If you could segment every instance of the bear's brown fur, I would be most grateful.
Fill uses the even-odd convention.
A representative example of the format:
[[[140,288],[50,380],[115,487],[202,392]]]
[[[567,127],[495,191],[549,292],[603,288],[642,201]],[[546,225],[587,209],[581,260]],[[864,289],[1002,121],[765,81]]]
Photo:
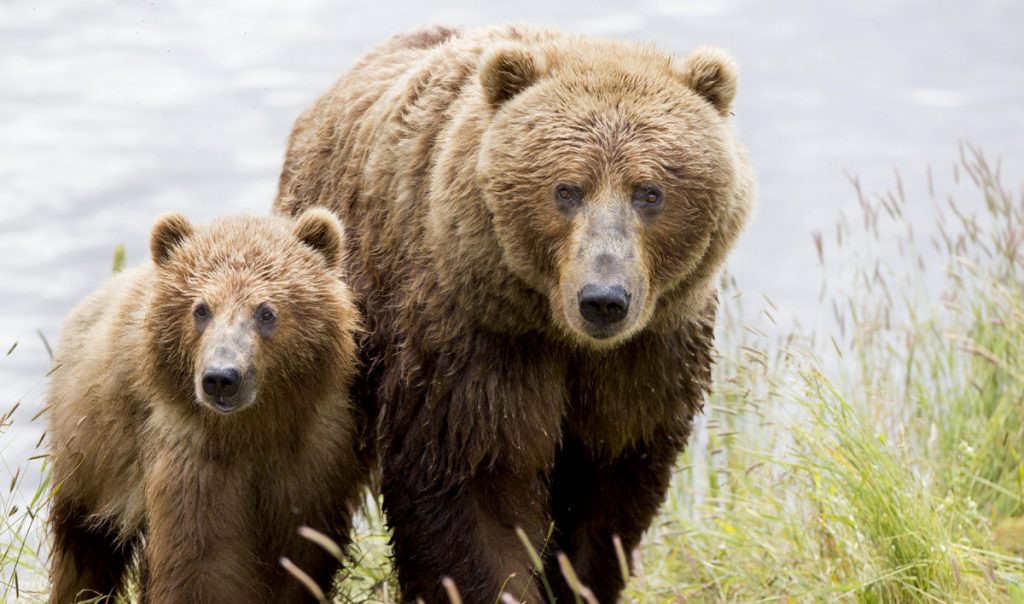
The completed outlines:
[[[128,568],[137,556],[141,602],[290,602],[311,600],[309,592],[283,569],[278,560],[287,556],[328,591],[339,561],[296,533],[305,524],[345,543],[366,475],[356,458],[353,415],[347,392],[358,361],[354,343],[359,317],[343,278],[344,239],[336,216],[316,209],[293,221],[280,217],[230,217],[196,228],[180,215],[167,215],[156,222],[151,238],[153,262],[115,276],[71,312],[62,334],[49,389],[49,446],[53,463],[51,601],[60,604],[123,592]]]
[[[393,532],[394,557],[404,598],[445,602],[441,577],[452,577],[466,602],[493,602],[502,590],[531,602],[541,601],[540,583],[514,529],[520,526],[544,558],[558,603],[574,601],[552,555],[563,550],[601,602],[613,602],[623,587],[612,539],[617,534],[629,552],[653,518],[709,385],[717,274],[754,205],[754,179],[728,119],[738,76],[733,61],[720,51],[703,47],[680,59],[646,46],[518,27],[477,30],[429,29],[392,38],[362,59],[295,124],[282,173],[275,211],[293,215],[317,204],[337,212],[350,228],[348,267],[368,324],[360,346],[365,369],[357,384],[358,399],[376,419],[384,507]],[[554,544],[544,541],[552,521]]]

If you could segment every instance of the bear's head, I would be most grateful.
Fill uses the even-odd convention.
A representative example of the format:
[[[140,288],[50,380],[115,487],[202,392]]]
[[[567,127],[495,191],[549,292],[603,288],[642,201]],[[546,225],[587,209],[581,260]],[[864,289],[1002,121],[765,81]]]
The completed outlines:
[[[737,88],[737,67],[723,51],[702,47],[679,59],[649,47],[583,38],[532,46],[513,43],[488,51],[480,61],[480,103],[490,111],[477,164],[477,179],[506,264],[526,285],[546,295],[554,323],[572,341],[595,348],[613,347],[651,324],[692,319],[708,304],[724,256],[737,237],[754,205],[754,184],[744,151],[731,131],[730,110]]]
[[[194,226],[179,213],[159,217],[151,233],[151,253],[155,267],[154,290],[145,319],[148,346],[158,379],[173,398],[199,404],[219,413],[229,413],[269,400],[301,404],[347,382],[355,365],[354,333],[358,317],[341,270],[344,252],[342,227],[334,215],[324,210],[312,209],[292,221],[282,217],[224,217],[206,226]]]

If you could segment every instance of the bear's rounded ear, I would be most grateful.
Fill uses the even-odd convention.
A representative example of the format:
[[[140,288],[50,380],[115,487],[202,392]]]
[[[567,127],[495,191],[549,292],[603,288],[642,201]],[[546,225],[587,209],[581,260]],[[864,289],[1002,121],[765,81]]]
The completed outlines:
[[[329,267],[334,268],[339,266],[344,258],[344,231],[340,221],[335,215],[326,209],[318,208],[311,208],[302,213],[296,220],[295,234],[301,242],[315,250],[323,256]]]
[[[170,213],[160,216],[156,221],[152,229],[150,240],[151,253],[153,261],[159,266],[166,264],[173,250],[190,236],[193,232],[193,227],[184,215],[177,213]]]
[[[685,84],[705,99],[723,116],[728,115],[737,91],[739,69],[734,59],[726,52],[717,48],[705,46],[694,49],[683,59],[678,69]]]
[[[522,47],[506,45],[489,50],[482,58],[480,73],[480,81],[488,101],[494,108],[501,105],[533,84],[547,71],[544,58]]]

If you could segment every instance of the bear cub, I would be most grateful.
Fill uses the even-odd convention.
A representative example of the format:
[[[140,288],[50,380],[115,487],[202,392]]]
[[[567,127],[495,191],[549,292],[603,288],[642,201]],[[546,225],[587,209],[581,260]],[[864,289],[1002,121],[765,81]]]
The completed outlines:
[[[62,603],[124,594],[130,569],[136,569],[140,602],[289,602],[313,600],[311,593],[282,567],[281,558],[288,558],[328,592],[340,562],[297,532],[306,525],[344,545],[367,476],[356,455],[354,419],[347,392],[357,364],[355,339],[360,319],[343,275],[344,239],[340,221],[326,210],[311,210],[292,220],[279,217],[228,217],[197,227],[177,213],[158,219],[151,233],[152,262],[114,276],[72,311],[61,334],[48,396],[49,449],[53,465],[51,602]]]

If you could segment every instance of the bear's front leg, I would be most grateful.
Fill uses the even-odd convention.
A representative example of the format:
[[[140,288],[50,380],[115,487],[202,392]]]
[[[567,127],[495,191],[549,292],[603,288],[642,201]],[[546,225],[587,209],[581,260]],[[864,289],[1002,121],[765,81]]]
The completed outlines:
[[[624,586],[623,574],[612,539],[619,536],[627,559],[656,514],[668,490],[675,461],[687,442],[695,414],[700,410],[710,379],[712,320],[692,324],[689,329],[662,333],[646,332],[610,352],[583,355],[576,362],[577,375],[572,396],[574,412],[567,417],[565,433],[557,454],[551,484],[551,512],[556,524],[557,547],[569,556],[581,581],[592,590],[600,603],[614,603]],[[572,594],[556,572],[558,601],[573,601]],[[713,319],[713,305],[707,315]]]
[[[394,559],[405,601],[421,598],[428,604],[449,602],[441,580],[450,576],[466,604],[493,604],[503,591],[527,602],[545,601],[529,555],[515,530],[521,526],[537,551],[541,551],[550,525],[547,482],[565,409],[565,366],[550,348],[533,342],[488,338],[478,333],[472,341],[461,343],[457,354],[418,355],[410,346],[398,366],[392,366],[382,380],[380,430],[381,484],[384,509],[393,532]]]
[[[252,516],[256,511],[246,469],[226,460],[192,451],[184,446],[166,448],[157,454],[146,478],[145,490],[147,523],[145,578],[140,600],[156,604],[182,603],[270,602],[274,599],[266,590],[263,577],[269,570],[261,565],[255,552],[260,539]]]
[[[668,488],[678,448],[664,437],[655,437],[652,443],[638,443],[613,459],[595,458],[577,438],[570,436],[565,439],[558,453],[552,478],[552,512],[556,525],[556,548],[568,556],[580,581],[590,589],[600,603],[614,604],[625,585],[622,566],[614,546],[614,537],[620,539],[627,566],[626,572],[632,572],[630,554],[655,516]],[[554,560],[549,560],[547,571],[558,602],[574,602],[574,595],[562,576]]]
[[[114,530],[103,527],[90,520],[84,507],[71,500],[61,491],[57,491],[54,496],[49,521],[53,537],[50,565],[51,590],[49,600],[53,604],[68,604],[100,598],[113,598],[123,583],[124,576],[134,551],[135,539],[127,543],[120,541]]]
[[[345,462],[334,460],[315,465],[316,470],[308,473],[296,473],[295,480],[305,484],[289,485],[287,481],[265,481],[265,495],[262,504],[270,512],[264,522],[266,536],[261,552],[264,565],[270,570],[264,579],[277,604],[315,602],[313,595],[305,585],[284,568],[280,558],[286,558],[316,583],[329,600],[333,591],[334,579],[342,565],[340,561],[322,547],[300,534],[300,528],[306,526],[326,536],[344,550],[349,547],[355,496],[349,493],[337,493],[342,489],[354,489],[348,481],[332,493],[329,489],[319,493],[307,493],[302,497],[291,497],[289,493],[308,490],[312,484],[322,485],[331,483],[331,475],[340,469],[332,466],[337,463],[343,470]]]
[[[451,577],[464,603],[494,604],[504,591],[512,594],[517,601],[543,602],[539,579],[533,576],[533,565],[515,530],[520,526],[530,538],[536,551],[542,549],[549,522],[546,513],[546,493],[540,476],[528,477],[501,470],[483,472],[457,484],[446,484],[444,478],[423,473],[422,469],[387,464],[385,468],[382,487],[388,521],[393,531],[393,555],[405,602],[421,598],[428,604],[446,604],[450,601],[442,584],[442,578]]]

